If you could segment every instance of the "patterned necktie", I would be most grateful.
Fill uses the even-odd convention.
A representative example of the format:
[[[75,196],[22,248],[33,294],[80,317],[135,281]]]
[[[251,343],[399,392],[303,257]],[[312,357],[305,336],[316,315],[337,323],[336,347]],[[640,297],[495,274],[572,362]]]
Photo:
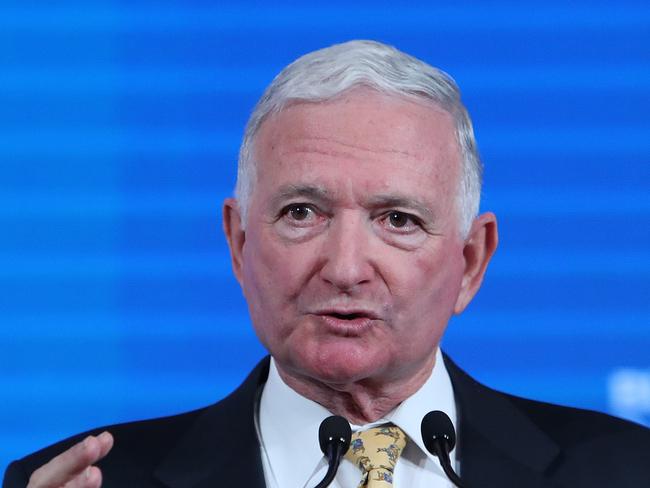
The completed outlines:
[[[384,488],[393,486],[393,472],[398,459],[406,444],[407,436],[402,430],[392,424],[379,427],[372,428],[362,432],[357,432],[352,435],[350,447],[345,457],[359,467],[364,473],[358,488]]]

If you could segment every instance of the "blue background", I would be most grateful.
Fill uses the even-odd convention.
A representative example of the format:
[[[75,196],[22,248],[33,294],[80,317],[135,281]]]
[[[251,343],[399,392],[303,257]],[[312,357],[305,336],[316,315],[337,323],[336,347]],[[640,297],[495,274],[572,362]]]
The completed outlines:
[[[220,204],[234,186],[238,146],[245,120],[264,87],[285,64],[308,51],[355,37],[386,41],[453,74],[473,117],[486,171],[483,208],[495,211],[500,219],[501,244],[479,296],[464,315],[453,320],[445,340],[446,350],[473,375],[495,387],[535,398],[615,413],[650,423],[650,225],[650,5],[646,2],[464,2],[454,1],[405,5],[374,0],[369,2],[329,1],[326,7],[288,1],[262,6],[244,2],[56,2],[36,7],[22,1],[3,1],[0,16],[0,470],[10,460],[58,439],[99,424],[170,414],[214,402],[236,386],[264,352],[252,333],[243,298],[231,273],[220,222]]]

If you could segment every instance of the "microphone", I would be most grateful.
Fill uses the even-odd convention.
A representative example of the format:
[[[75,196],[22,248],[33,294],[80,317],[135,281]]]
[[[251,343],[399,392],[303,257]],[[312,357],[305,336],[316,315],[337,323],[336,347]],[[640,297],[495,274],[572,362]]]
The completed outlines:
[[[333,480],[339,467],[340,461],[347,451],[350,445],[351,439],[351,428],[349,422],[341,416],[333,415],[323,420],[319,428],[319,441],[320,447],[327,458],[329,466],[326,474],[323,480],[314,488],[326,488]]]
[[[443,411],[431,411],[424,416],[421,423],[421,433],[424,444],[428,451],[438,457],[440,463],[445,473],[452,482],[459,488],[463,488],[462,482],[459,476],[452,470],[449,454],[453,449],[456,443],[456,434],[452,423],[449,417]]]

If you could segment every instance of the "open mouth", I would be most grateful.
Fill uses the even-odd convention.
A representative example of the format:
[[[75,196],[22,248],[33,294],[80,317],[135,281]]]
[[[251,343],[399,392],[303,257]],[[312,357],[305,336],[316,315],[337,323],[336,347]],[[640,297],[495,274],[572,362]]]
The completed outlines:
[[[321,324],[325,326],[327,330],[336,335],[341,335],[345,337],[358,336],[373,328],[377,316],[370,311],[363,310],[346,312],[342,311],[327,310],[323,310],[315,314],[322,320]]]
[[[330,313],[326,314],[337,319],[342,320],[353,320],[361,318],[371,318],[367,315],[362,313],[351,313],[347,314],[341,313]]]

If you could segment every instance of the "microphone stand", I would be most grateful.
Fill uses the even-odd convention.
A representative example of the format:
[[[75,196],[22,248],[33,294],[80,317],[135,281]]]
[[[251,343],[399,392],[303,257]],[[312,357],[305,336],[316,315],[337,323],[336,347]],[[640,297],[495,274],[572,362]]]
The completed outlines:
[[[431,411],[424,416],[421,423],[421,430],[422,438],[426,448],[429,452],[437,457],[444,472],[450,480],[459,488],[465,488],[460,478],[454,471],[451,465],[450,454],[456,443],[456,435],[454,427],[449,417],[443,411]]]
[[[323,480],[314,488],[326,488],[333,480],[337,472],[340,462],[347,449],[342,443],[330,443],[327,447],[327,452],[325,453],[328,460],[328,469]]]
[[[432,448],[433,452],[438,458],[442,468],[445,473],[450,480],[459,488],[464,488],[463,483],[460,478],[454,471],[451,465],[449,451],[449,446],[447,442],[433,442]]]
[[[326,488],[333,481],[339,466],[341,459],[345,454],[350,446],[351,438],[351,430],[349,422],[343,417],[334,415],[327,418],[322,422],[319,428],[319,442],[321,450],[327,458],[328,462],[328,469],[324,478],[315,488]]]

